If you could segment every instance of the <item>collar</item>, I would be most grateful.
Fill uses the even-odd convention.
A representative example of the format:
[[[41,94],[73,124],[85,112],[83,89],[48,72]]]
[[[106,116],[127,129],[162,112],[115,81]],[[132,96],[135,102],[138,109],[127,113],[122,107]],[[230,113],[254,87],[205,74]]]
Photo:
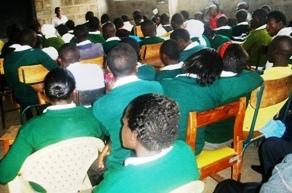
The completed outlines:
[[[120,38],[118,37],[111,37],[107,39],[106,42],[117,40],[121,41],[120,40]]]
[[[214,31],[216,31],[224,29],[231,29],[231,27],[226,25],[227,26],[222,26],[214,29]]]
[[[13,51],[17,52],[26,50],[31,49],[32,49],[32,47],[27,45],[16,45],[16,47],[13,47],[16,49]]]
[[[171,146],[165,149],[161,150],[161,152],[157,154],[152,156],[142,157],[130,157],[126,159],[124,164],[125,166],[132,165],[139,165],[149,163],[149,162],[157,160],[161,158],[167,154],[167,153],[171,151],[173,147]]]
[[[187,46],[184,50],[184,51],[189,50],[199,45],[199,43],[197,42],[193,42]]]
[[[77,46],[81,46],[86,45],[92,43],[90,40],[87,40],[80,42],[75,45]]]
[[[45,113],[49,110],[60,110],[72,108],[76,107],[76,105],[73,101],[72,103],[63,105],[54,105],[50,106],[43,110],[43,113]]]
[[[246,21],[242,22],[241,22],[237,24],[237,26],[240,25],[248,25],[250,24]]]
[[[291,38],[292,28],[292,27],[285,27],[280,30],[279,31],[274,37],[279,36],[290,36]]]
[[[15,49],[21,46],[20,44],[13,44],[8,47],[10,48],[14,48]]]
[[[164,67],[160,68],[160,71],[167,70],[173,70],[182,68],[183,64],[183,62],[178,62],[180,63],[168,65]]]
[[[266,24],[264,25],[263,25],[255,29],[255,31],[261,30],[266,28]]]
[[[233,72],[227,71],[222,71],[220,77],[233,77],[237,75],[238,74]]]
[[[100,35],[102,33],[99,31],[93,31],[89,32],[89,34]]]
[[[180,74],[175,77],[188,77],[196,79],[199,77],[195,74],[189,73],[183,73],[185,74]]]
[[[129,75],[131,76],[121,77],[123,78],[118,78],[114,84],[113,89],[120,86],[133,82],[137,81],[140,79],[136,76],[138,75]]]
[[[137,67],[135,68],[139,69],[138,68],[143,66],[147,64],[142,64],[142,63],[138,61],[137,63]]]

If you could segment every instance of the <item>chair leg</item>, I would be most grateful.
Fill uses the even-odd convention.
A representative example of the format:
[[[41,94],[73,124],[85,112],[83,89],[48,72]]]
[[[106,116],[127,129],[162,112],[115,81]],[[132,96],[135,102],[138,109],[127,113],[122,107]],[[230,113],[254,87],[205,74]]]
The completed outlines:
[[[231,177],[233,180],[240,181],[241,177],[242,161],[242,156],[240,156],[238,160],[237,160],[235,164],[232,165],[231,172]]]
[[[4,130],[6,125],[5,124],[5,116],[4,112],[5,114],[4,107],[3,99],[3,95],[1,92],[1,98],[0,105],[1,115],[2,127]]]

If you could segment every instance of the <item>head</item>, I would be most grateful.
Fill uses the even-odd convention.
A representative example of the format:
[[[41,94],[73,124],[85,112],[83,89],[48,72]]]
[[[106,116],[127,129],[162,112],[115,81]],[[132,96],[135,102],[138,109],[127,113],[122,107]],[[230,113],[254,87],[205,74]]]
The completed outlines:
[[[289,64],[289,60],[292,55],[292,38],[288,36],[278,36],[273,39],[268,48],[268,57],[269,61],[273,63],[275,67],[276,66],[286,66]]]
[[[135,51],[137,55],[139,61],[140,59],[140,46],[138,42],[132,38],[128,37],[124,38],[120,41],[127,44],[131,46]]]
[[[171,19],[171,25],[174,30],[176,29],[183,28],[184,28],[184,17],[179,13],[177,13],[173,15]]]
[[[89,19],[88,25],[89,31],[94,32],[99,30],[100,28],[100,23],[98,18],[97,17],[93,17]]]
[[[34,48],[36,46],[37,40],[37,36],[35,32],[31,29],[25,29],[21,31],[17,42],[21,45],[26,45],[30,46]]]
[[[8,27],[6,30],[7,37],[9,42],[15,43],[14,42],[18,39],[20,34],[23,30],[23,27],[19,24],[13,24],[9,26]]]
[[[217,5],[215,4],[211,4],[208,8],[208,13],[210,17],[214,17],[218,14],[219,10]]]
[[[56,7],[54,11],[57,17],[61,15],[61,8],[60,7]]]
[[[237,6],[236,10],[245,9],[243,10],[248,10],[249,8],[249,4],[247,2],[243,1],[242,1],[238,3]]]
[[[107,57],[107,64],[110,70],[116,78],[118,78],[128,76],[136,73],[137,59],[137,55],[135,50],[129,45],[125,43],[120,43],[112,49],[109,53]]]
[[[129,19],[127,15],[122,15],[121,17],[123,21],[124,22],[129,21]]]
[[[266,30],[267,28],[268,33],[272,36],[276,35],[280,30],[286,26],[286,17],[282,12],[278,11],[273,11],[268,14],[267,25]]]
[[[152,22],[157,26],[161,23],[160,18],[160,16],[158,15],[156,15],[152,17]]]
[[[165,13],[163,13],[160,17],[160,21],[162,25],[166,25],[169,24],[169,19],[170,19],[168,15]]]
[[[92,18],[94,17],[94,13],[91,11],[87,11],[89,12],[86,12],[85,16],[85,20],[88,21]]]
[[[66,68],[71,64],[79,61],[80,57],[80,53],[77,47],[72,45],[68,43],[63,45],[62,46],[58,51],[59,56],[57,60],[61,67]]]
[[[113,22],[117,30],[118,29],[119,29],[123,27],[124,25],[122,18],[115,18]]]
[[[190,57],[189,58],[185,63],[183,67],[183,70],[188,73],[196,74],[198,77],[197,81],[201,86],[212,85],[216,79],[217,80],[219,78],[223,68],[223,64],[222,60],[220,56],[216,51],[216,50],[210,48],[206,48],[197,52]]]
[[[180,50],[184,50],[191,42],[190,35],[187,30],[183,29],[177,29],[173,31],[170,36],[170,39],[172,39],[176,41],[178,45]]]
[[[44,82],[44,88],[46,96],[52,104],[68,104],[72,102],[73,100],[73,92],[75,89],[75,80],[73,76],[70,72],[65,69],[60,68],[56,68],[52,70],[46,75]]]
[[[266,24],[267,19],[267,15],[266,11],[265,11],[261,9],[257,9],[257,11],[256,9],[252,15],[251,26],[252,29],[255,29],[261,26]]]
[[[263,10],[268,14],[272,11],[272,10],[271,6],[267,5],[264,5],[260,8]]]
[[[115,37],[116,35],[116,29],[114,24],[109,22],[105,24],[102,26],[102,33],[105,39],[107,39],[111,37]]]
[[[88,39],[88,35],[89,33],[88,28],[84,25],[77,25],[74,29],[74,36],[76,37],[77,41],[77,42],[81,42],[86,40]]]
[[[143,13],[139,10],[135,10],[132,15],[133,15],[133,18],[136,25],[140,25],[140,24],[143,20]]]
[[[141,29],[144,36],[144,37],[149,36],[151,37],[156,36],[156,27],[154,23],[150,20],[145,20],[145,21],[141,23]]]
[[[74,30],[75,26],[75,24],[73,20],[68,20],[65,25],[70,29],[68,30]]]
[[[182,16],[183,16],[185,21],[189,19],[189,12],[185,10],[183,10],[180,12]]]
[[[178,63],[180,52],[179,46],[175,40],[174,40],[171,39],[164,42],[163,43],[160,48],[160,56],[162,63],[166,66],[171,64],[175,64]]]
[[[241,9],[237,11],[235,16],[238,23],[247,21],[247,11],[245,9]]]
[[[204,12],[199,11],[195,13],[194,16],[195,21],[196,20],[203,21],[204,14],[202,13]]]
[[[223,15],[223,16],[220,17],[217,21],[217,27],[220,27],[228,25],[228,18],[227,17]]]
[[[60,36],[62,36],[67,33],[68,33],[69,29],[65,26],[67,25],[61,24],[56,27],[56,28]]]
[[[158,153],[163,149],[170,147],[174,142],[177,137],[178,133],[178,123],[179,113],[178,106],[175,102],[164,96],[156,94],[146,94],[137,97],[128,105],[125,111],[123,118],[123,126],[121,134],[123,146],[127,148],[136,150],[142,146],[142,148],[149,152],[153,152]],[[139,152],[136,151],[136,152],[139,157]]]
[[[101,17],[101,24],[104,24],[111,21],[109,15],[107,14],[103,14]]]

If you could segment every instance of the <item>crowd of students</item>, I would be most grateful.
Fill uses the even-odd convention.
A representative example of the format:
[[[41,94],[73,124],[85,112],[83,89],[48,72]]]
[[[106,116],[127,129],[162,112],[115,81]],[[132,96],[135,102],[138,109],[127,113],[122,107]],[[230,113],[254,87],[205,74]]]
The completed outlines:
[[[41,114],[25,123],[21,128],[15,141],[8,153],[0,161],[0,183],[7,183],[15,178],[25,159],[34,152],[44,147],[65,139],[81,136],[94,136],[104,139],[110,147],[110,152],[104,163],[98,160],[96,167],[92,166],[93,173],[105,169],[104,178],[95,188],[93,192],[168,192],[190,181],[199,179],[199,173],[195,159],[202,149],[215,149],[232,143],[232,127],[234,120],[226,120],[199,130],[196,141],[196,149],[194,153],[185,143],[188,115],[189,111],[204,111],[236,100],[243,96],[249,96],[251,92],[272,76],[291,76],[290,58],[292,54],[292,27],[286,27],[286,17],[282,12],[269,10],[267,5],[249,14],[247,2],[240,2],[235,13],[237,23],[231,26],[232,20],[225,15],[216,4],[209,5],[205,15],[199,12],[191,20],[187,11],[174,14],[171,18],[166,14],[156,14],[150,19],[144,16],[143,12],[138,10],[133,12],[133,25],[125,14],[113,20],[106,13],[99,19],[90,11],[85,14],[86,23],[75,26],[73,21],[62,15],[60,7],[55,9],[56,16],[51,24],[40,25],[37,21],[32,29],[23,29],[18,25],[12,25],[8,30],[8,40],[2,49],[1,56],[4,60],[4,69],[7,85],[12,88],[15,99],[23,109],[32,104],[37,104],[37,96],[30,86],[19,82],[17,69],[21,66],[41,64],[50,71],[44,81],[45,93],[51,105]],[[265,140],[260,158],[264,169],[263,176],[264,182],[269,180],[275,165],[281,161],[285,155],[291,153],[289,127],[284,139],[273,139],[273,144],[285,144],[285,148],[276,148],[280,153],[268,157],[271,147],[267,148],[270,139]],[[161,44],[159,53],[163,68],[156,69],[150,64],[143,64],[140,55],[140,47],[150,44]],[[215,192],[243,191],[251,184],[241,184],[230,180],[219,184]],[[104,56],[106,65],[104,69],[95,64],[84,64],[79,61]],[[260,183],[250,188],[255,192],[260,191]],[[261,187],[261,192],[267,192],[269,184]],[[94,185],[97,179],[92,174],[91,180]],[[287,190],[292,187],[288,185]]]

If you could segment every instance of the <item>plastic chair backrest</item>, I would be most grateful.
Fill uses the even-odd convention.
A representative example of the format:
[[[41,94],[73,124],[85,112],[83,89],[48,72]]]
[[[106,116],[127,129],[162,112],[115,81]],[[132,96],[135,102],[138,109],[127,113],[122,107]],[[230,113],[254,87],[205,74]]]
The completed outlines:
[[[148,64],[152,65],[157,68],[158,68],[162,67],[162,63],[160,57],[160,48],[162,44],[163,43],[157,43],[155,44],[147,44],[142,46],[140,52],[142,62]]]
[[[102,56],[100,57],[92,58],[88,59],[84,59],[80,60],[80,63],[87,64],[96,64],[100,66],[101,67],[103,67],[104,61],[104,57]]]
[[[2,58],[0,58],[0,75],[4,75],[5,74],[4,71],[4,59]]]
[[[33,84],[43,82],[45,77],[49,71],[41,64],[37,64],[33,65],[27,66],[22,66],[18,68],[18,77],[20,82],[27,84]]]
[[[93,162],[97,159],[99,150],[100,152],[105,144],[100,139],[93,137],[79,137],[62,141],[52,145],[46,147],[34,153],[26,159],[22,166],[20,171],[20,175],[27,181],[36,183],[45,189],[47,193],[77,193],[87,175],[87,171]]]
[[[141,29],[141,25],[137,25],[139,26],[134,26],[134,34],[139,37],[141,38],[144,37],[143,33]]]
[[[174,190],[168,193],[202,193],[204,189],[204,182],[197,180],[199,181],[192,181],[179,187]]]

